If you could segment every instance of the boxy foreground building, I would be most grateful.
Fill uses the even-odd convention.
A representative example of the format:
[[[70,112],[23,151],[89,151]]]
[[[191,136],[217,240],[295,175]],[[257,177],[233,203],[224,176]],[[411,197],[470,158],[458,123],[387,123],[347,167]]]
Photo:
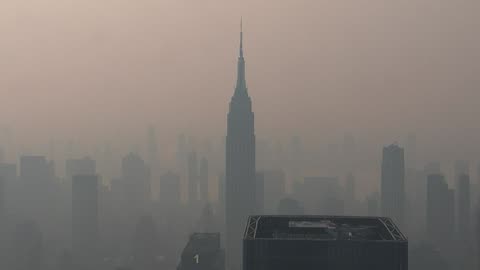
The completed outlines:
[[[408,270],[408,241],[391,219],[382,217],[351,217],[329,216],[250,216],[248,222],[244,237],[243,258],[243,270],[250,270],[342,270]]]

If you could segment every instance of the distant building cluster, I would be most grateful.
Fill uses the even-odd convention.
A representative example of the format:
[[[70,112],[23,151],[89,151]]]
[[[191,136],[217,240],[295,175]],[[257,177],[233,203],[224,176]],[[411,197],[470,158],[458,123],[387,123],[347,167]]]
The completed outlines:
[[[279,270],[283,269],[374,270],[432,269],[471,270],[480,268],[480,213],[479,209],[480,165],[476,174],[472,173],[471,162],[460,160],[454,163],[451,171],[437,161],[418,166],[416,136],[409,136],[405,148],[396,143],[378,149],[378,163],[366,165],[353,134],[347,132],[339,144],[331,144],[321,150],[307,149],[300,136],[294,136],[287,145],[268,139],[257,139],[253,106],[246,79],[246,65],[241,30],[236,84],[228,109],[225,138],[216,145],[213,139],[199,142],[194,137],[183,134],[178,136],[174,157],[165,158],[176,164],[167,166],[154,127],[148,127],[143,151],[139,147],[120,153],[108,143],[84,157],[69,141],[59,159],[52,145],[50,155],[29,155],[19,152],[10,160],[0,146],[0,269],[25,270],[160,270]],[[373,172],[363,172],[372,167],[378,168]]]

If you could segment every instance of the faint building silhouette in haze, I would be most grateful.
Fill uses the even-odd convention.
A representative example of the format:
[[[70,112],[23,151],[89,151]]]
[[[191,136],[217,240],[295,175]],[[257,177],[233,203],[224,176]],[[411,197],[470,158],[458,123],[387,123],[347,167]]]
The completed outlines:
[[[197,206],[198,200],[199,183],[198,162],[197,155],[195,151],[193,151],[189,154],[188,161],[188,196],[189,200],[188,200],[191,207],[193,207]]]
[[[53,163],[48,161],[44,156],[22,156],[20,159],[20,166],[21,194],[23,201],[21,202],[25,215],[31,218],[40,224],[44,230],[50,231],[50,222],[55,213],[51,210],[55,205],[55,200],[58,195],[54,181],[53,167]]]
[[[165,211],[174,211],[180,207],[181,201],[180,195],[181,193],[180,188],[181,190],[180,183],[180,176],[170,171],[160,177],[160,190],[159,195],[160,207]]]
[[[345,209],[347,214],[353,215],[357,212],[356,193],[355,177],[352,173],[348,173],[348,174],[345,180],[345,194],[344,198],[345,204]]]
[[[135,229],[135,233],[133,241],[132,253],[133,259],[133,269],[140,270],[152,270],[161,269],[161,262],[159,259],[161,252],[159,249],[160,245],[155,222],[151,216],[144,216],[139,219]]]
[[[454,214],[454,191],[450,189],[443,175],[439,174],[428,175],[427,184],[427,191],[426,224],[427,240],[437,248],[445,248],[445,245],[449,245],[453,239],[455,219]]]
[[[73,175],[72,194],[72,245],[73,261],[75,269],[96,269],[98,262],[98,243],[99,235],[98,231],[99,223],[99,197],[98,199],[99,186],[98,177],[94,175]]]
[[[256,172],[255,177],[255,214],[263,214],[265,210],[265,174],[262,172]]]
[[[195,233],[191,235],[189,240],[181,255],[181,260],[176,270],[225,270],[225,254],[220,245],[220,233]]]
[[[300,197],[305,203],[306,213],[308,214],[325,215],[330,214],[335,215],[339,215],[343,214],[344,208],[341,188],[336,177],[304,177],[304,183],[301,188]]]
[[[248,93],[245,75],[245,61],[243,55],[243,33],[241,30],[240,37],[240,54],[238,60],[238,70],[236,87],[230,103],[227,124],[226,149],[226,243],[227,266],[228,270],[235,270],[242,269],[241,263],[242,251],[242,233],[244,230],[247,217],[255,212],[256,208],[256,195],[255,197],[256,183],[255,137],[254,126],[254,114],[252,111],[252,103]]]
[[[402,228],[405,224],[404,218],[405,214],[405,171],[404,150],[397,145],[394,144],[383,148],[382,168],[381,177],[381,201],[382,215],[390,217]]]
[[[290,198],[284,198],[279,201],[277,209],[277,214],[280,215],[303,215],[304,213],[304,209],[300,202],[294,199]]]
[[[85,158],[77,159],[67,159],[65,163],[66,164],[65,169],[67,181],[71,182],[73,180],[73,176],[80,175],[95,175],[96,173],[96,161],[92,159],[89,157],[83,157]]]
[[[202,157],[200,161],[199,172],[198,176],[199,180],[200,198],[201,203],[202,201],[202,206],[209,202],[209,165],[208,161],[206,157]]]
[[[130,218],[136,221],[141,217],[147,208],[150,202],[151,196],[150,169],[141,157],[136,154],[131,153],[122,159],[122,174],[121,178],[124,197],[125,209]]]
[[[37,223],[32,221],[27,221],[16,226],[12,241],[12,253],[9,257],[10,263],[9,262],[10,269],[21,270],[42,270],[46,269],[44,250],[43,235]]]
[[[263,179],[264,186],[263,195],[263,203],[264,207],[263,214],[275,214],[278,205],[281,199],[285,197],[286,193],[286,178],[285,174],[283,170],[273,170],[271,171],[264,171],[263,174],[264,178]]]

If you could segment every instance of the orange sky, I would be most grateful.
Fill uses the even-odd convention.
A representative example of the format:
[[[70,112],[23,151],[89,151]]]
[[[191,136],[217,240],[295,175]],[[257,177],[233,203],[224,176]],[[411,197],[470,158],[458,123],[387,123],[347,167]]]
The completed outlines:
[[[43,143],[52,138],[60,140],[72,139],[94,143],[111,139],[126,140],[143,139],[146,124],[154,123],[163,137],[173,140],[178,132],[184,131],[201,136],[223,136],[229,99],[234,87],[240,15],[244,18],[247,77],[256,116],[256,127],[258,136],[283,139],[293,135],[300,135],[310,140],[333,140],[345,131],[351,131],[366,142],[379,145],[403,138],[408,132],[415,132],[432,151],[448,141],[450,149],[469,150],[476,155],[480,141],[479,38],[479,1],[421,0],[400,1],[370,0],[347,0],[333,1],[295,0],[232,1],[218,0],[103,0],[34,0],[26,1],[4,0],[0,4],[0,94],[2,98],[0,109],[0,125],[13,127],[17,142],[29,144]]]

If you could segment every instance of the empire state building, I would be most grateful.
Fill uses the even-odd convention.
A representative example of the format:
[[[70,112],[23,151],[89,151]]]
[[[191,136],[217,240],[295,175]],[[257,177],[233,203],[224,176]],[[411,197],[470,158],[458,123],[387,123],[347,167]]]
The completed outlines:
[[[227,270],[236,270],[241,269],[242,253],[242,239],[248,216],[255,213],[256,198],[255,193],[255,147],[254,116],[251,99],[248,92],[245,75],[245,62],[243,54],[243,32],[241,29],[240,34],[240,49],[238,61],[237,81],[235,90],[230,102],[227,124],[226,149],[226,192],[225,197],[226,203],[225,207],[226,227],[226,248]]]

